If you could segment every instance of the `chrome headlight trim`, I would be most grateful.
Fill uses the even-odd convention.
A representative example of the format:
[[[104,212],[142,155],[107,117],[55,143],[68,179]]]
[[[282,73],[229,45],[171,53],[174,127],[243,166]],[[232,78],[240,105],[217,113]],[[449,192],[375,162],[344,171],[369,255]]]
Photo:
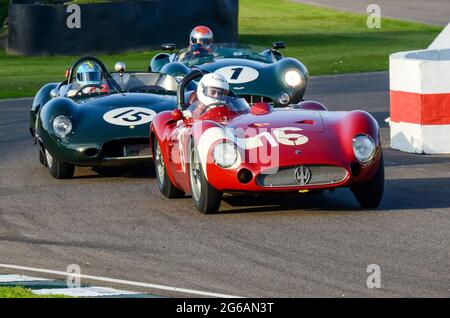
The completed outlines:
[[[63,138],[67,136],[67,135],[71,133],[73,127],[72,124],[70,117],[63,115],[61,115],[56,117],[53,121],[52,125],[53,131],[58,137]]]
[[[216,165],[222,168],[229,168],[233,166],[237,162],[238,158],[238,150],[235,144],[229,141],[223,141],[216,144],[213,149],[212,154],[213,159]]]
[[[356,158],[359,162],[364,164],[369,162],[374,158],[376,147],[375,143],[371,137],[369,135],[365,134],[359,134],[354,137],[352,142],[353,146],[353,150]]]
[[[291,100],[291,96],[287,93],[284,93],[279,96],[278,101],[280,104],[285,105],[289,104],[290,100]]]

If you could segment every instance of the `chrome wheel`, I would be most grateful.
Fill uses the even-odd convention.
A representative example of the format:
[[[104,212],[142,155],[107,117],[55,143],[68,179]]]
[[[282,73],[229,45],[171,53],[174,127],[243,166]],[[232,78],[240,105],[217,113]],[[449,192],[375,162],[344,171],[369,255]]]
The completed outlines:
[[[201,166],[198,157],[197,152],[193,147],[191,150],[189,169],[191,190],[192,191],[192,195],[195,201],[199,201],[202,189],[201,180],[202,176],[201,175]]]
[[[46,160],[48,167],[52,167],[53,165],[53,159],[49,152],[46,149],[45,152]]]
[[[157,177],[160,184],[162,184],[164,183],[165,171],[164,163],[160,147],[159,142],[155,140],[156,144],[155,151],[155,163],[157,171]]]

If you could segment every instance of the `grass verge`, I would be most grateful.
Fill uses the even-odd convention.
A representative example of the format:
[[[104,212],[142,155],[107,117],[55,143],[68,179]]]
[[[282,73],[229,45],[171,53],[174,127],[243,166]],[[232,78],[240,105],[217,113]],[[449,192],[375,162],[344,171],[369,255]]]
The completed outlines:
[[[283,54],[301,60],[308,68],[311,75],[319,75],[377,71],[388,70],[388,57],[390,53],[407,50],[426,48],[443,28],[393,19],[382,19],[381,29],[369,29],[366,25],[367,16],[361,14],[349,13],[310,5],[294,3],[287,0],[240,0],[239,29],[241,43],[270,46],[273,41],[286,41],[287,47]],[[3,51],[0,55],[0,98],[9,98],[31,96],[46,82],[62,80],[65,69],[70,66],[77,57],[66,56],[21,57],[8,54]],[[125,61],[129,70],[141,70],[146,69],[151,58],[157,51],[147,51],[113,55],[99,55],[108,67],[112,67],[117,60]]]
[[[0,298],[73,298],[68,296],[62,295],[39,295],[35,294],[29,289],[28,289],[21,287],[0,287]]]

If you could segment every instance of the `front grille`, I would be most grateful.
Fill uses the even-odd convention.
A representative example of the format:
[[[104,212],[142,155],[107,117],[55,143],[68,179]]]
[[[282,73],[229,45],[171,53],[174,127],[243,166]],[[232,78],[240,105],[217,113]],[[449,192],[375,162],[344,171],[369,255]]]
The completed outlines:
[[[273,101],[271,98],[263,96],[255,95],[239,95],[239,97],[244,98],[251,106],[255,103],[263,102],[272,103]]]
[[[102,153],[103,157],[108,158],[116,158],[132,156],[149,156],[150,152],[149,138],[130,138],[128,139],[122,139],[110,141],[105,143],[102,148]],[[138,151],[141,149],[143,151]],[[131,151],[127,149],[133,150]]]
[[[281,168],[275,173],[271,174],[259,174],[256,179],[256,183],[260,186],[265,187],[293,187],[323,185],[330,185],[339,183],[345,180],[347,176],[347,170],[341,167],[324,165],[312,165],[306,166],[310,172],[310,179],[306,184],[302,185],[298,182],[295,176],[296,169],[301,166]]]

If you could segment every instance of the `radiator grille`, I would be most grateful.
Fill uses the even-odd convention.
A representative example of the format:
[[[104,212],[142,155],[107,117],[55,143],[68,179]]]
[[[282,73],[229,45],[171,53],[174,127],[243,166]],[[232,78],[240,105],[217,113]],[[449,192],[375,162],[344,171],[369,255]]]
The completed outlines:
[[[150,155],[149,142],[149,138],[132,138],[128,139],[122,139],[110,141],[105,143],[102,148],[102,153],[104,157],[109,158],[114,158],[132,156],[146,156]]]
[[[323,185],[330,185],[342,182],[347,176],[347,170],[341,167],[324,165],[312,165],[306,166],[309,170],[310,174],[308,182],[304,186]],[[259,186],[266,187],[296,187],[303,186],[299,182],[295,175],[297,169],[301,166],[293,166],[295,167],[280,168],[275,174],[260,174],[256,177],[256,181]]]
[[[271,98],[263,96],[255,95],[239,95],[239,97],[244,98],[251,106],[255,103],[263,102],[272,103],[273,101]]]

